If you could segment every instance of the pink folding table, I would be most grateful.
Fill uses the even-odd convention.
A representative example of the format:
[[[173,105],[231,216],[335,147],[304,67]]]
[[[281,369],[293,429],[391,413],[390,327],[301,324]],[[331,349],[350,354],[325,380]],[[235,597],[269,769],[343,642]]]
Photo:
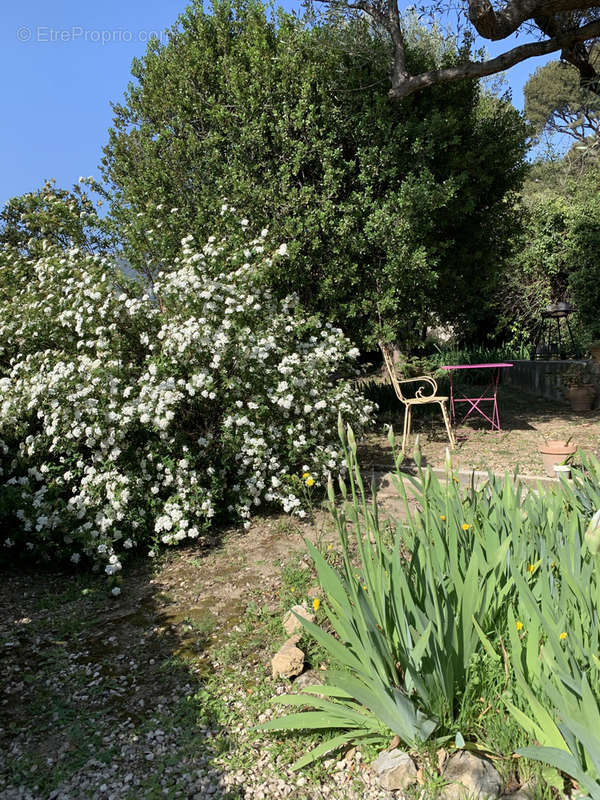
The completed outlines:
[[[450,387],[450,402],[452,423],[456,428],[456,405],[460,403],[467,403],[469,407],[458,424],[462,424],[475,411],[491,423],[491,430],[501,431],[500,426],[497,398],[497,392],[501,369],[514,367],[512,363],[505,363],[491,363],[460,365],[445,365],[440,367],[449,373]],[[456,397],[453,382],[453,372],[469,369],[491,370],[490,378],[482,393],[479,397],[468,397],[461,391],[460,396]],[[492,403],[491,418],[482,408],[481,403]]]

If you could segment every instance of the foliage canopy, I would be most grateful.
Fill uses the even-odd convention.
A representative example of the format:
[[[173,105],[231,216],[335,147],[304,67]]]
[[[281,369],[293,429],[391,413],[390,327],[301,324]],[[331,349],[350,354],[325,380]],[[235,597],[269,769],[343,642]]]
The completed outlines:
[[[597,254],[600,243],[600,187],[593,163],[588,169],[571,171],[567,159],[558,163],[536,164],[525,186],[522,201],[523,232],[514,256],[508,263],[502,296],[503,310],[501,314],[502,323],[518,339],[520,335],[528,339],[540,322],[542,312],[549,303],[568,299],[575,308],[582,340],[600,339],[600,327],[597,310],[600,306],[600,274],[597,261]]]
[[[524,86],[524,112],[527,119],[534,127],[536,134],[562,134],[572,143],[579,145],[591,144],[597,140],[600,124],[600,97],[585,88],[581,87],[576,70],[567,64],[557,61],[551,61],[535,71]],[[599,52],[594,49],[595,61]]]
[[[236,5],[223,0],[208,14],[196,3],[183,14],[165,46],[155,42],[133,67],[134,78],[123,103],[114,107],[115,117],[102,167],[111,188],[112,210],[130,262],[151,275],[175,254],[181,236],[191,230],[204,239],[215,208],[225,200],[247,216],[254,228],[268,227],[271,235],[290,244],[289,262],[267,269],[264,278],[280,297],[294,289],[307,309],[322,312],[366,348],[380,339],[408,338],[435,317],[443,321],[479,320],[481,304],[478,295],[490,288],[516,220],[507,197],[522,179],[525,131],[518,114],[504,101],[483,95],[474,81],[447,86],[393,105],[387,95],[389,44],[362,19],[309,26],[285,12],[270,20],[260,2]],[[421,69],[440,59],[449,65],[459,57],[452,43],[413,27],[407,58]]]
[[[456,35],[463,31],[467,40],[471,41],[476,33],[484,39],[495,42],[505,40],[513,35],[530,39],[492,58],[486,57],[485,51],[480,51],[480,59],[472,59],[467,49],[456,64],[448,65],[439,62],[428,69],[413,64],[408,57],[406,28],[414,7],[400,13],[397,0],[323,0],[330,12],[351,14],[366,13],[381,30],[387,32],[391,48],[390,69],[390,96],[395,99],[402,99],[429,86],[468,79],[475,79],[503,72],[516,64],[533,57],[560,51],[560,57],[578,70],[581,83],[595,93],[600,93],[600,80],[591,54],[594,42],[600,35],[599,1],[595,0],[511,0],[501,4],[494,4],[489,0],[469,0],[456,4],[441,0],[422,3],[418,8],[419,18],[434,19],[440,15],[456,14]]]

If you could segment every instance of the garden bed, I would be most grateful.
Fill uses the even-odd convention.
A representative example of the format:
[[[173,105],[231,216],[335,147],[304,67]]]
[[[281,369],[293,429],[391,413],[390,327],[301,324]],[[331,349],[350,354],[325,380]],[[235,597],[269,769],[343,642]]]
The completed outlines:
[[[319,739],[312,735],[258,733],[255,724],[275,716],[273,699],[291,688],[288,680],[270,678],[270,660],[285,637],[281,623],[284,612],[297,602],[309,603],[320,591],[304,542],[308,538],[335,560],[339,541],[328,513],[317,509],[313,524],[282,515],[254,519],[249,530],[228,529],[201,544],[169,551],[160,559],[142,559],[126,567],[122,595],[108,597],[105,578],[57,570],[11,571],[3,576],[4,593],[0,606],[0,649],[6,692],[0,703],[0,795],[3,800],[54,798],[216,797],[225,799],[278,797],[315,798],[391,797],[370,782],[367,764],[377,752],[349,750],[294,774],[289,766]],[[491,465],[497,471],[514,468],[517,457],[526,472],[541,472],[537,444],[544,432],[570,436],[593,452],[600,444],[598,415],[576,415],[543,402],[525,399],[506,390],[501,399],[505,432],[498,435],[474,429],[460,442],[453,459],[462,469]],[[482,726],[493,722],[507,741],[498,764],[507,792],[519,784],[510,754],[518,741],[508,741],[515,732],[500,705],[480,706]],[[443,466],[446,446],[440,419],[426,417],[417,423],[424,457],[432,466]],[[390,446],[383,434],[373,434],[360,447],[363,468],[391,466]],[[300,645],[307,653],[307,667],[319,669],[326,656],[305,634]],[[383,509],[398,518],[403,510],[393,490],[381,494]],[[420,773],[420,788],[433,797],[441,785],[439,775]],[[557,797],[555,791],[539,783],[536,797]],[[384,413],[379,423],[398,422],[398,415]],[[533,457],[525,459],[526,444],[537,447]]]

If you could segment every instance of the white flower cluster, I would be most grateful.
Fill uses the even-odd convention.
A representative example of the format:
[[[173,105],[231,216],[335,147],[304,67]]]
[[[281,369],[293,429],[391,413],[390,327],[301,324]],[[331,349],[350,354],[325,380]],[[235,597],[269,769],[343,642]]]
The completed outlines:
[[[259,284],[264,261],[286,255],[285,246],[266,256],[263,236],[230,253],[226,241],[212,241],[197,249],[190,235],[182,241],[182,255],[170,270],[160,274],[150,293],[124,280],[117,266],[102,258],[49,246],[38,260],[27,260],[16,247],[0,250],[0,524],[9,535],[0,539],[1,546],[32,551],[45,558],[66,557],[77,564],[83,556],[112,577],[120,570],[123,553],[139,544],[171,544],[198,537],[218,515],[236,514],[248,522],[252,509],[267,502],[302,513],[299,475],[307,468],[317,483],[344,465],[337,442],[338,411],[358,430],[369,421],[373,408],[346,382],[334,378],[344,363],[358,354],[338,329],[299,316],[293,296],[278,304]]]

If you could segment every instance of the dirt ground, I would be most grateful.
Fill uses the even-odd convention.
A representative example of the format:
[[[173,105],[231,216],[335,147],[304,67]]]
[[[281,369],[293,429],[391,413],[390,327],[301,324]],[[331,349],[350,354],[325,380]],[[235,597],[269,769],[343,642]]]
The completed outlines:
[[[539,447],[547,439],[569,439],[585,451],[598,455],[600,451],[600,410],[585,412],[572,412],[569,406],[523,393],[509,387],[500,387],[498,397],[501,432],[492,432],[488,423],[481,417],[472,417],[457,429],[457,446],[452,453],[454,468],[459,469],[491,470],[502,473],[518,469],[520,474],[541,475],[543,470]],[[443,465],[448,441],[441,415],[437,408],[416,408],[413,414],[413,434],[418,433],[423,462],[437,468]],[[402,409],[381,415],[379,431],[369,434],[361,445],[359,456],[364,469],[391,466],[393,462],[390,446],[383,428],[386,423],[393,424],[398,448],[401,443],[403,422]],[[415,439],[413,435],[408,449],[406,463],[410,464]]]
[[[335,551],[339,540],[331,517],[325,509],[316,509],[311,523],[282,515],[255,518],[249,530],[232,528],[216,532],[211,540],[169,550],[158,559],[141,558],[125,566],[122,595],[111,597],[103,577],[60,569],[7,570],[3,573],[0,597],[0,664],[3,692],[0,696],[0,799],[7,800],[106,798],[210,797],[227,799],[289,796],[292,791],[297,798],[321,797],[309,785],[301,792],[287,767],[301,754],[293,749],[307,745],[289,738],[282,753],[279,739],[257,745],[255,727],[261,714],[272,704],[273,694],[284,692],[289,687],[271,680],[270,660],[286,637],[282,625],[283,612],[299,602],[309,607],[320,591],[305,542],[309,539],[323,551]],[[327,795],[352,800],[356,797],[349,781]],[[383,498],[389,516],[398,509],[395,499]]]
[[[9,800],[108,798],[210,797],[226,799],[279,796],[277,787],[293,780],[277,764],[277,758],[289,765],[298,755],[270,757],[268,747],[260,748],[263,762],[257,763],[254,727],[277,687],[270,678],[270,660],[285,637],[281,623],[283,611],[297,602],[310,604],[318,589],[306,550],[306,537],[323,546],[338,539],[326,512],[317,512],[315,524],[301,523],[286,516],[256,518],[248,531],[234,528],[218,532],[212,540],[166,552],[159,560],[144,558],[125,566],[122,595],[112,598],[102,577],[57,568],[4,571],[0,596],[0,799]]]

